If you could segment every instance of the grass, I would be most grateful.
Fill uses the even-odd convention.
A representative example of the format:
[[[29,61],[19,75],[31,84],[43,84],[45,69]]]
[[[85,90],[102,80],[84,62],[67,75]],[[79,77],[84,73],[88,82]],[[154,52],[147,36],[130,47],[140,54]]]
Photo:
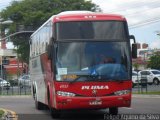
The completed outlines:
[[[4,111],[2,110],[0,110],[0,119],[4,113]]]
[[[145,92],[133,92],[133,94],[137,94],[148,95],[160,95],[160,91],[152,91],[154,92],[148,91],[149,92],[143,91]]]

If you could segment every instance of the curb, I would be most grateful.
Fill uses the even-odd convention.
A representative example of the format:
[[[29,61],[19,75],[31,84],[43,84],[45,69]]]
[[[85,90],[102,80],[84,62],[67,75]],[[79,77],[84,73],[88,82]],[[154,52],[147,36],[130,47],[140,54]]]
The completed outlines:
[[[0,98],[32,98],[32,95],[15,95],[11,96],[13,95],[7,95],[9,96],[2,95],[4,96],[0,96]]]
[[[144,95],[132,94],[132,97],[135,98],[160,98],[160,95]]]
[[[0,118],[0,120],[18,120],[18,114],[17,116],[16,112],[6,109],[0,108],[0,109],[4,111],[4,115],[3,113],[2,118]]]

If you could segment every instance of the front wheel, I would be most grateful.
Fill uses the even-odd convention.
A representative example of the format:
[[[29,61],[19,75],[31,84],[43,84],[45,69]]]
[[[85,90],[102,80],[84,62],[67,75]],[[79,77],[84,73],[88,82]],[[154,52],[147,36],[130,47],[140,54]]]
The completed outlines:
[[[118,113],[118,107],[112,107],[110,108],[109,109],[109,114],[113,115],[117,115]]]
[[[159,83],[159,81],[156,77],[153,81],[154,85],[158,85]]]
[[[59,110],[57,110],[51,106],[51,100],[49,91],[49,87],[48,89],[48,93],[47,91],[48,97],[48,107],[50,111],[50,113],[53,119],[54,118],[59,118],[61,114]]]
[[[53,108],[50,108],[50,111],[52,118],[60,118],[61,113],[60,115],[60,113],[61,112]]]

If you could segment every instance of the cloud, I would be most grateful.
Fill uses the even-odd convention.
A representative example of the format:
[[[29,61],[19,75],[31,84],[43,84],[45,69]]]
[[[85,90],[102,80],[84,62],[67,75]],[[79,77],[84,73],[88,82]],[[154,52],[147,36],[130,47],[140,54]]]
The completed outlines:
[[[96,4],[98,4],[103,11],[105,13],[109,13],[120,14],[126,17],[128,21],[129,25],[137,24],[143,21],[145,21],[149,19],[153,19],[158,17],[156,16],[160,16],[160,1],[158,0],[140,0],[142,1],[136,0],[104,0],[91,0]]]
[[[1,10],[7,6],[12,2],[10,1],[14,1],[12,0],[0,0],[0,10]]]
[[[149,48],[150,47],[151,48],[159,48],[160,44],[160,38],[158,41],[158,39],[154,41],[150,44]]]

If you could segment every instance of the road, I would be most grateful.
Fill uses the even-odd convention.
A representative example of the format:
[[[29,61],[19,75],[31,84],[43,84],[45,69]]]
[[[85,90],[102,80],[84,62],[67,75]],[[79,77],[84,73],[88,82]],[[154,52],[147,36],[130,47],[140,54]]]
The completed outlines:
[[[11,96],[6,96],[4,97],[0,97],[0,108],[2,108],[9,109],[14,111],[18,114],[19,118],[19,120],[36,120],[34,119],[41,120],[53,120],[49,114],[49,110],[43,110],[39,111],[35,109],[34,102],[31,96]],[[130,108],[120,108],[119,110],[119,114],[159,114],[160,108],[160,97],[157,97],[153,98],[149,96],[150,97],[141,97],[137,96],[139,97],[133,97],[132,102],[132,107]],[[67,120],[71,119],[86,120],[92,119],[93,120],[104,120],[104,114],[108,113],[108,111],[106,110],[92,110],[84,111],[80,110],[82,111],[77,111],[63,112],[61,116],[61,120]]]

